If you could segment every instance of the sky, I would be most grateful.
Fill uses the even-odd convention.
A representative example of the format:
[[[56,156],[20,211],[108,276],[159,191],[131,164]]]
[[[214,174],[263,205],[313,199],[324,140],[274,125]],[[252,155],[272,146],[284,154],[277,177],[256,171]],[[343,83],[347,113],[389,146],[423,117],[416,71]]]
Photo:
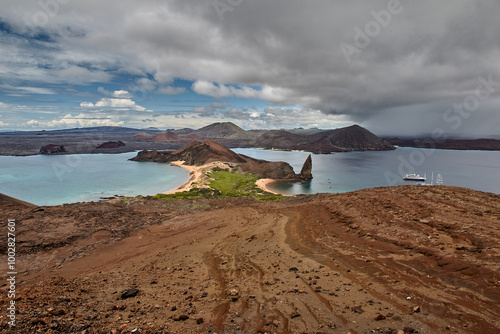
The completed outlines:
[[[500,1],[450,0],[435,1],[389,0],[382,1],[288,0],[142,0],[98,0],[0,0],[0,130],[42,130],[96,126],[122,126],[140,128],[197,128],[216,122],[230,121],[246,129],[317,128],[326,129],[358,124],[379,135],[389,136],[446,135],[452,137],[500,137]]]

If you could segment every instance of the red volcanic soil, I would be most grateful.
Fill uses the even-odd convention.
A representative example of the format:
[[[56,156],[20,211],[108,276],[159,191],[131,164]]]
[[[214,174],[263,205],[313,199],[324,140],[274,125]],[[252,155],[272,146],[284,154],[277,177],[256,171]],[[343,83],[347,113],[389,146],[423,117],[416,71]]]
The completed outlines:
[[[135,134],[133,137],[137,139],[144,140],[145,140],[149,139],[153,137],[154,136],[150,134],[145,132],[142,132]]]
[[[342,194],[291,197],[279,202],[264,203],[248,198],[177,200],[119,199],[98,203],[73,204],[54,207],[32,207],[5,197],[0,197],[0,216],[16,220],[17,254],[16,329],[20,333],[210,333],[498,333],[500,329],[500,196],[461,188],[442,186],[402,186],[371,189]],[[0,306],[4,311],[8,302],[5,283],[0,298]],[[0,329],[9,332],[5,311],[0,316]],[[6,243],[2,238],[3,254]]]

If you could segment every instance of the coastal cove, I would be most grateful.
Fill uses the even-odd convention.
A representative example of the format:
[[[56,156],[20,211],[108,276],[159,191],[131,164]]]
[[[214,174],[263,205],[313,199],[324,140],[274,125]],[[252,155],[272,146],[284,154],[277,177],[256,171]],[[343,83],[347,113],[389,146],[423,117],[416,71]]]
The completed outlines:
[[[76,202],[95,201],[108,197],[119,196],[153,195],[178,188],[189,180],[189,172],[185,169],[167,164],[132,162],[127,160],[136,155],[135,151],[121,154],[101,154],[57,155],[51,156],[41,155],[22,157],[0,156],[0,193],[38,205],[57,205]]]
[[[87,201],[96,201],[103,197],[122,196],[153,195],[174,190],[187,182],[190,174],[186,169],[173,166],[167,163],[137,162],[127,161],[137,153],[131,152],[120,154],[97,154],[15,157],[9,156],[0,156],[0,192],[19,199],[39,205],[51,205]],[[313,153],[313,180],[303,183],[298,182],[292,183],[275,182],[267,186],[270,190],[289,195],[323,193],[342,193],[361,189],[394,185],[415,184],[403,181],[398,170],[402,165],[401,161],[410,161],[410,157],[422,150],[414,148],[399,148],[393,151],[353,152],[319,155]],[[442,174],[445,185],[459,186],[487,192],[500,193],[500,178],[494,177],[500,173],[500,152],[437,150],[426,150],[422,163],[414,167],[416,172],[422,175],[426,173],[430,183],[431,172]],[[309,153],[292,151],[275,151],[255,149],[233,149],[236,153],[270,161],[286,161],[298,172]],[[404,166],[403,171],[408,172]]]

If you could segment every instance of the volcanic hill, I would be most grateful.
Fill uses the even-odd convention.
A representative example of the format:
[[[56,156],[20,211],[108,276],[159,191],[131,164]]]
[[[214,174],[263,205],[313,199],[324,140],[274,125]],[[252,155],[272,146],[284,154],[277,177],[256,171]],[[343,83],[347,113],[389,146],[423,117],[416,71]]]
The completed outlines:
[[[199,129],[191,132],[190,135],[195,135],[200,138],[211,139],[222,139],[245,140],[255,138],[259,135],[245,130],[235,124],[231,122],[222,122],[220,123],[214,123]]]
[[[164,132],[149,138],[150,141],[163,142],[178,142],[182,141],[182,138],[177,134],[173,132]]]
[[[175,151],[149,151],[145,150],[138,153],[137,156],[129,160],[136,161],[165,162],[184,161],[184,165],[189,165],[198,166],[217,161],[233,163],[237,164],[242,172],[256,173],[263,178],[267,178],[285,180],[293,180],[310,179],[311,163],[310,157],[306,161],[307,163],[303,169],[307,174],[295,174],[292,167],[287,162],[272,162],[253,158],[240,154],[234,152],[228,148],[212,140],[206,140],[202,142],[195,141]]]
[[[44,131],[23,131],[0,133],[0,155],[27,155],[38,154],[41,146],[56,143],[66,148],[65,152],[56,152],[60,154],[75,154],[102,153],[96,147],[100,144],[107,141],[120,141],[127,145],[108,149],[108,153],[120,153],[141,150],[155,150],[178,149],[187,142],[209,139],[216,140],[228,147],[253,147],[288,150],[302,150],[317,153],[372,150],[388,150],[395,149],[392,145],[363,128],[356,126],[332,130],[309,129],[281,130],[253,130],[247,131],[230,122],[214,123],[196,130],[187,128],[175,130],[171,129],[163,132],[152,128],[146,129],[139,129],[115,127],[99,127]]]
[[[348,152],[346,151],[363,151],[394,150],[394,146],[390,144],[385,140],[375,135],[366,129],[357,125],[331,130],[322,131],[311,134],[305,134],[305,135],[293,133],[283,130],[275,130],[269,131],[263,134],[255,140],[255,146],[271,149],[296,150],[303,150],[315,153]]]

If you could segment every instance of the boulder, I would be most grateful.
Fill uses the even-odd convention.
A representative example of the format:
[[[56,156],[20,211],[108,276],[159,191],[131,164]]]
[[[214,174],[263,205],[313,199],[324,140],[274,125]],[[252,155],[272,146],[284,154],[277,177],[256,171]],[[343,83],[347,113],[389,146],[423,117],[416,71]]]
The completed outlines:
[[[135,288],[130,288],[132,289],[129,289],[122,291],[121,295],[121,299],[126,299],[134,297],[139,293],[139,290]]]

